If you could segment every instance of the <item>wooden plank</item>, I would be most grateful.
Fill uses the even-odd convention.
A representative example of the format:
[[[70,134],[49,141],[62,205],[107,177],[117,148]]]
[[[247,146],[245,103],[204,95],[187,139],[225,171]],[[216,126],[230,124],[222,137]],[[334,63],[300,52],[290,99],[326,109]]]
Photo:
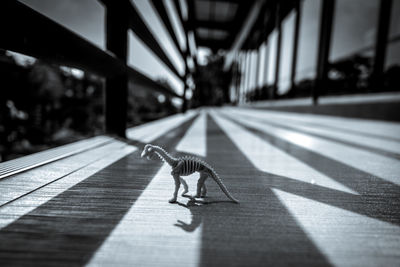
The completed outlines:
[[[140,158],[140,150],[135,152],[77,184],[15,221],[0,230],[0,265],[28,265],[33,262],[37,265],[55,265],[59,266],[84,265],[107,237],[141,194],[162,165],[162,162],[151,162]],[[189,120],[179,127],[170,131],[159,139],[153,141],[157,144],[164,144],[167,150],[171,150],[180,139],[193,121]]]
[[[20,158],[1,163],[0,164],[0,180],[7,177],[53,162],[94,148],[99,146],[103,146],[108,143],[109,143],[114,139],[104,136],[99,136],[97,137],[91,138],[69,144],[40,152]]]
[[[149,266],[197,266],[199,258],[198,250],[201,246],[201,226],[193,227],[193,231],[189,233],[184,230],[187,222],[190,222],[192,218],[190,210],[179,205],[169,205],[168,200],[172,195],[174,184],[170,173],[171,169],[166,163],[156,174],[145,190],[104,243],[91,260],[88,266],[110,265]],[[176,146],[176,151],[202,156],[206,155],[206,114],[202,113],[195,121]],[[196,189],[197,175],[193,175],[185,178],[188,184],[192,195]],[[179,196],[179,203],[184,206],[188,199]],[[185,255],[184,260],[176,254],[176,250]],[[147,212],[150,207],[153,212]],[[147,226],[151,221],[151,227]]]
[[[82,153],[59,160],[38,168],[32,169],[29,171],[12,176],[6,179],[0,180],[0,206],[2,206],[26,195],[61,178],[87,166],[101,159],[111,150],[117,149],[124,145],[116,140],[97,148],[93,148]]]
[[[399,123],[376,120],[359,119],[350,117],[346,118],[333,116],[329,115],[309,114],[290,112],[282,112],[269,110],[245,109],[227,109],[234,113],[235,111],[247,114],[251,114],[257,117],[270,117],[278,121],[284,121],[288,120],[289,123],[296,122],[306,124],[321,125],[325,127],[338,129],[342,131],[353,132],[359,135],[370,136],[377,138],[385,139],[389,140],[400,141],[399,135],[400,133],[400,127]]]
[[[266,142],[245,129],[222,117],[214,115],[213,118],[225,133],[235,144],[247,158],[250,158],[255,167],[262,171],[272,173],[280,176],[293,177],[292,179],[299,180],[306,183],[314,183],[329,188],[353,194],[359,194],[351,189],[323,174],[311,168],[307,165],[302,163],[287,153]],[[265,158],[260,156],[260,152],[267,154],[274,160],[268,165],[265,164]],[[286,167],[290,165],[290,169]]]
[[[64,146],[69,150],[75,147],[83,147],[81,153],[73,157],[55,162],[13,177],[0,183],[0,228],[34,209],[34,208],[56,196],[55,192],[61,193],[70,187],[80,182],[130,153],[134,152],[137,148],[119,141],[101,136],[93,139],[99,141],[107,140],[107,144],[103,144],[100,148],[91,147],[91,151],[83,153],[86,143],[90,143],[91,139],[78,142]],[[129,136],[136,141],[146,142],[150,142],[156,139],[190,119],[198,113],[191,111],[184,115],[179,114],[135,127],[129,128]],[[25,158],[36,157],[34,155]],[[55,154],[49,152],[50,156]]]
[[[151,122],[135,127],[128,129],[127,134],[127,138],[133,140],[139,140],[142,142],[150,142],[155,139],[165,134],[166,134],[174,128],[187,121],[191,119],[197,115],[197,111],[192,110],[184,114],[178,114],[174,115],[155,121]]]
[[[368,133],[369,127],[381,125],[380,133],[393,131],[400,125],[358,120],[347,120],[333,117],[227,108],[207,110],[198,117],[183,115],[161,121],[137,128],[138,148],[149,141],[163,146],[174,154],[198,155],[212,165],[233,195],[240,200],[240,204],[230,203],[215,183],[208,179],[208,197],[194,202],[182,197],[178,198],[179,204],[167,204],[173,186],[169,168],[158,161],[146,161],[140,158],[140,149],[95,173],[102,164],[96,163],[65,178],[0,208],[0,247],[0,265],[46,265],[69,266],[73,265],[152,266],[325,266],[333,265],[372,266],[397,266],[400,260],[400,186],[385,176],[398,177],[400,161],[382,161],[380,155],[370,152],[365,154],[351,146],[338,144],[313,135],[270,125],[260,119],[271,116],[271,120],[301,129],[309,123],[316,123],[312,129],[324,129],[324,122],[335,127],[350,127],[352,121],[354,130]],[[161,133],[157,130],[171,123],[176,126]],[[347,141],[356,142],[355,131]],[[333,131],[334,137],[339,139],[341,131]],[[191,188],[195,187],[196,178],[187,180],[194,183]],[[318,132],[326,137],[329,132]]]
[[[27,194],[10,202],[0,207],[0,229],[6,226],[32,211],[58,195],[91,176],[131,153],[137,149],[132,146],[120,143],[119,145],[115,145],[109,146],[105,153],[95,161],[81,168],[75,170],[71,169],[68,175],[58,177],[62,179],[55,180],[45,186],[41,186],[32,190]],[[38,173],[32,172],[30,177],[34,177]],[[46,170],[53,168],[55,168],[47,165]],[[71,167],[67,165],[66,167]]]
[[[364,170],[369,173],[394,184],[400,185],[400,178],[394,173],[400,173],[400,165],[399,161],[391,158],[357,148],[335,142],[318,137],[308,135],[297,131],[289,130],[274,126],[258,122],[248,120],[243,117],[239,119],[241,123],[280,138],[292,143],[330,158],[347,165]],[[366,164],[366,162],[374,162],[374,164]],[[382,168],[382,166],[387,166],[386,168]]]
[[[273,115],[266,117],[265,114],[261,116],[257,114],[249,115],[245,116],[250,119],[255,118],[259,121],[263,122],[287,129],[297,131],[330,140],[370,151],[387,156],[397,158],[399,159],[400,148],[400,144],[399,140],[388,139],[381,136],[373,135],[369,132],[365,133],[359,132],[361,131],[348,130],[331,125],[326,126],[322,124],[302,122],[298,120],[294,120],[287,115],[284,123]],[[354,126],[354,121],[353,124],[353,128],[358,128]],[[378,127],[376,123],[374,127]],[[400,133],[399,129],[396,133]]]

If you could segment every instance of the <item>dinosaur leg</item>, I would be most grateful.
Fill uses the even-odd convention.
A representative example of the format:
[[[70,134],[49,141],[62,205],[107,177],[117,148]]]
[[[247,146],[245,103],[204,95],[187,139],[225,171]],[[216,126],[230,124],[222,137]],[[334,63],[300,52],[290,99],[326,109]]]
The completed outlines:
[[[206,185],[204,182],[201,192],[201,196],[202,198],[206,197],[207,191]]]
[[[180,181],[184,188],[184,190],[181,195],[183,196],[187,194],[189,190],[188,191],[188,186],[186,182],[183,178],[180,177]]]
[[[201,189],[203,188],[204,184],[205,181],[208,176],[206,173],[202,172],[200,172],[200,177],[197,184],[197,191],[195,197],[197,198],[201,197]]]
[[[180,180],[180,176],[178,175],[174,175],[175,189],[173,196],[169,201],[171,203],[175,203],[177,200],[177,194],[180,187],[181,182]]]

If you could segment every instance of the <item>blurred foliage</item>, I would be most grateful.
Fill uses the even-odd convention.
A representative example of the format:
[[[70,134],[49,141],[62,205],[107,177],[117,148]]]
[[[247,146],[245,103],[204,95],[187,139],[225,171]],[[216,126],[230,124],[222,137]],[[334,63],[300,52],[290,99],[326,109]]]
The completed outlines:
[[[150,90],[137,84],[134,85],[130,83],[129,85],[128,114],[128,127],[130,127],[154,120],[162,118],[176,113],[179,111],[177,107],[173,105],[171,97]],[[166,80],[161,79],[157,81],[157,82],[174,91],[173,89]]]
[[[37,59],[33,64],[19,64],[11,55],[0,49],[0,162],[74,141],[103,133],[104,121],[103,107],[104,103],[103,94],[104,80],[97,76],[79,70],[56,66]],[[152,93],[145,87],[129,85],[128,125],[132,126],[163,117],[177,112],[177,108],[173,105],[170,98],[164,97],[157,93]],[[164,81],[159,81],[166,85]]]
[[[196,85],[196,89],[194,90],[192,99],[191,103],[192,107],[207,106],[219,106],[225,103],[230,103],[229,87],[233,76],[232,68],[230,71],[226,72],[223,71],[224,59],[222,56],[212,54],[208,58],[208,62],[206,65],[197,67],[196,72],[193,77],[194,83]]]

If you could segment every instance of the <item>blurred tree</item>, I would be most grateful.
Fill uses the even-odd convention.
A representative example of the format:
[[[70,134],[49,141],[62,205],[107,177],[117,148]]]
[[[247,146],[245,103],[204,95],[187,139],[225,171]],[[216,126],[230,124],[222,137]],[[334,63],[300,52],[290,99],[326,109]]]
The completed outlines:
[[[233,71],[232,67],[228,72],[223,71],[224,59],[222,56],[216,55],[210,55],[208,58],[208,63],[204,66],[198,66],[198,67],[194,76],[194,83],[196,84],[196,88],[193,93],[192,102],[192,107],[197,107],[206,105],[217,106],[230,102],[229,90],[233,75],[232,76]]]

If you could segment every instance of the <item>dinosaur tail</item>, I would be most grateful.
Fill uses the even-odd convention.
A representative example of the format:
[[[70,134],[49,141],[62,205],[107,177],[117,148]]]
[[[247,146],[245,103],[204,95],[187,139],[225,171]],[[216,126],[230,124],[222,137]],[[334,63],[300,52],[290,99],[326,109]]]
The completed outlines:
[[[213,179],[219,186],[221,189],[229,199],[235,203],[239,203],[239,201],[233,197],[225,186],[217,173],[212,169],[210,169],[209,172],[210,175]]]

